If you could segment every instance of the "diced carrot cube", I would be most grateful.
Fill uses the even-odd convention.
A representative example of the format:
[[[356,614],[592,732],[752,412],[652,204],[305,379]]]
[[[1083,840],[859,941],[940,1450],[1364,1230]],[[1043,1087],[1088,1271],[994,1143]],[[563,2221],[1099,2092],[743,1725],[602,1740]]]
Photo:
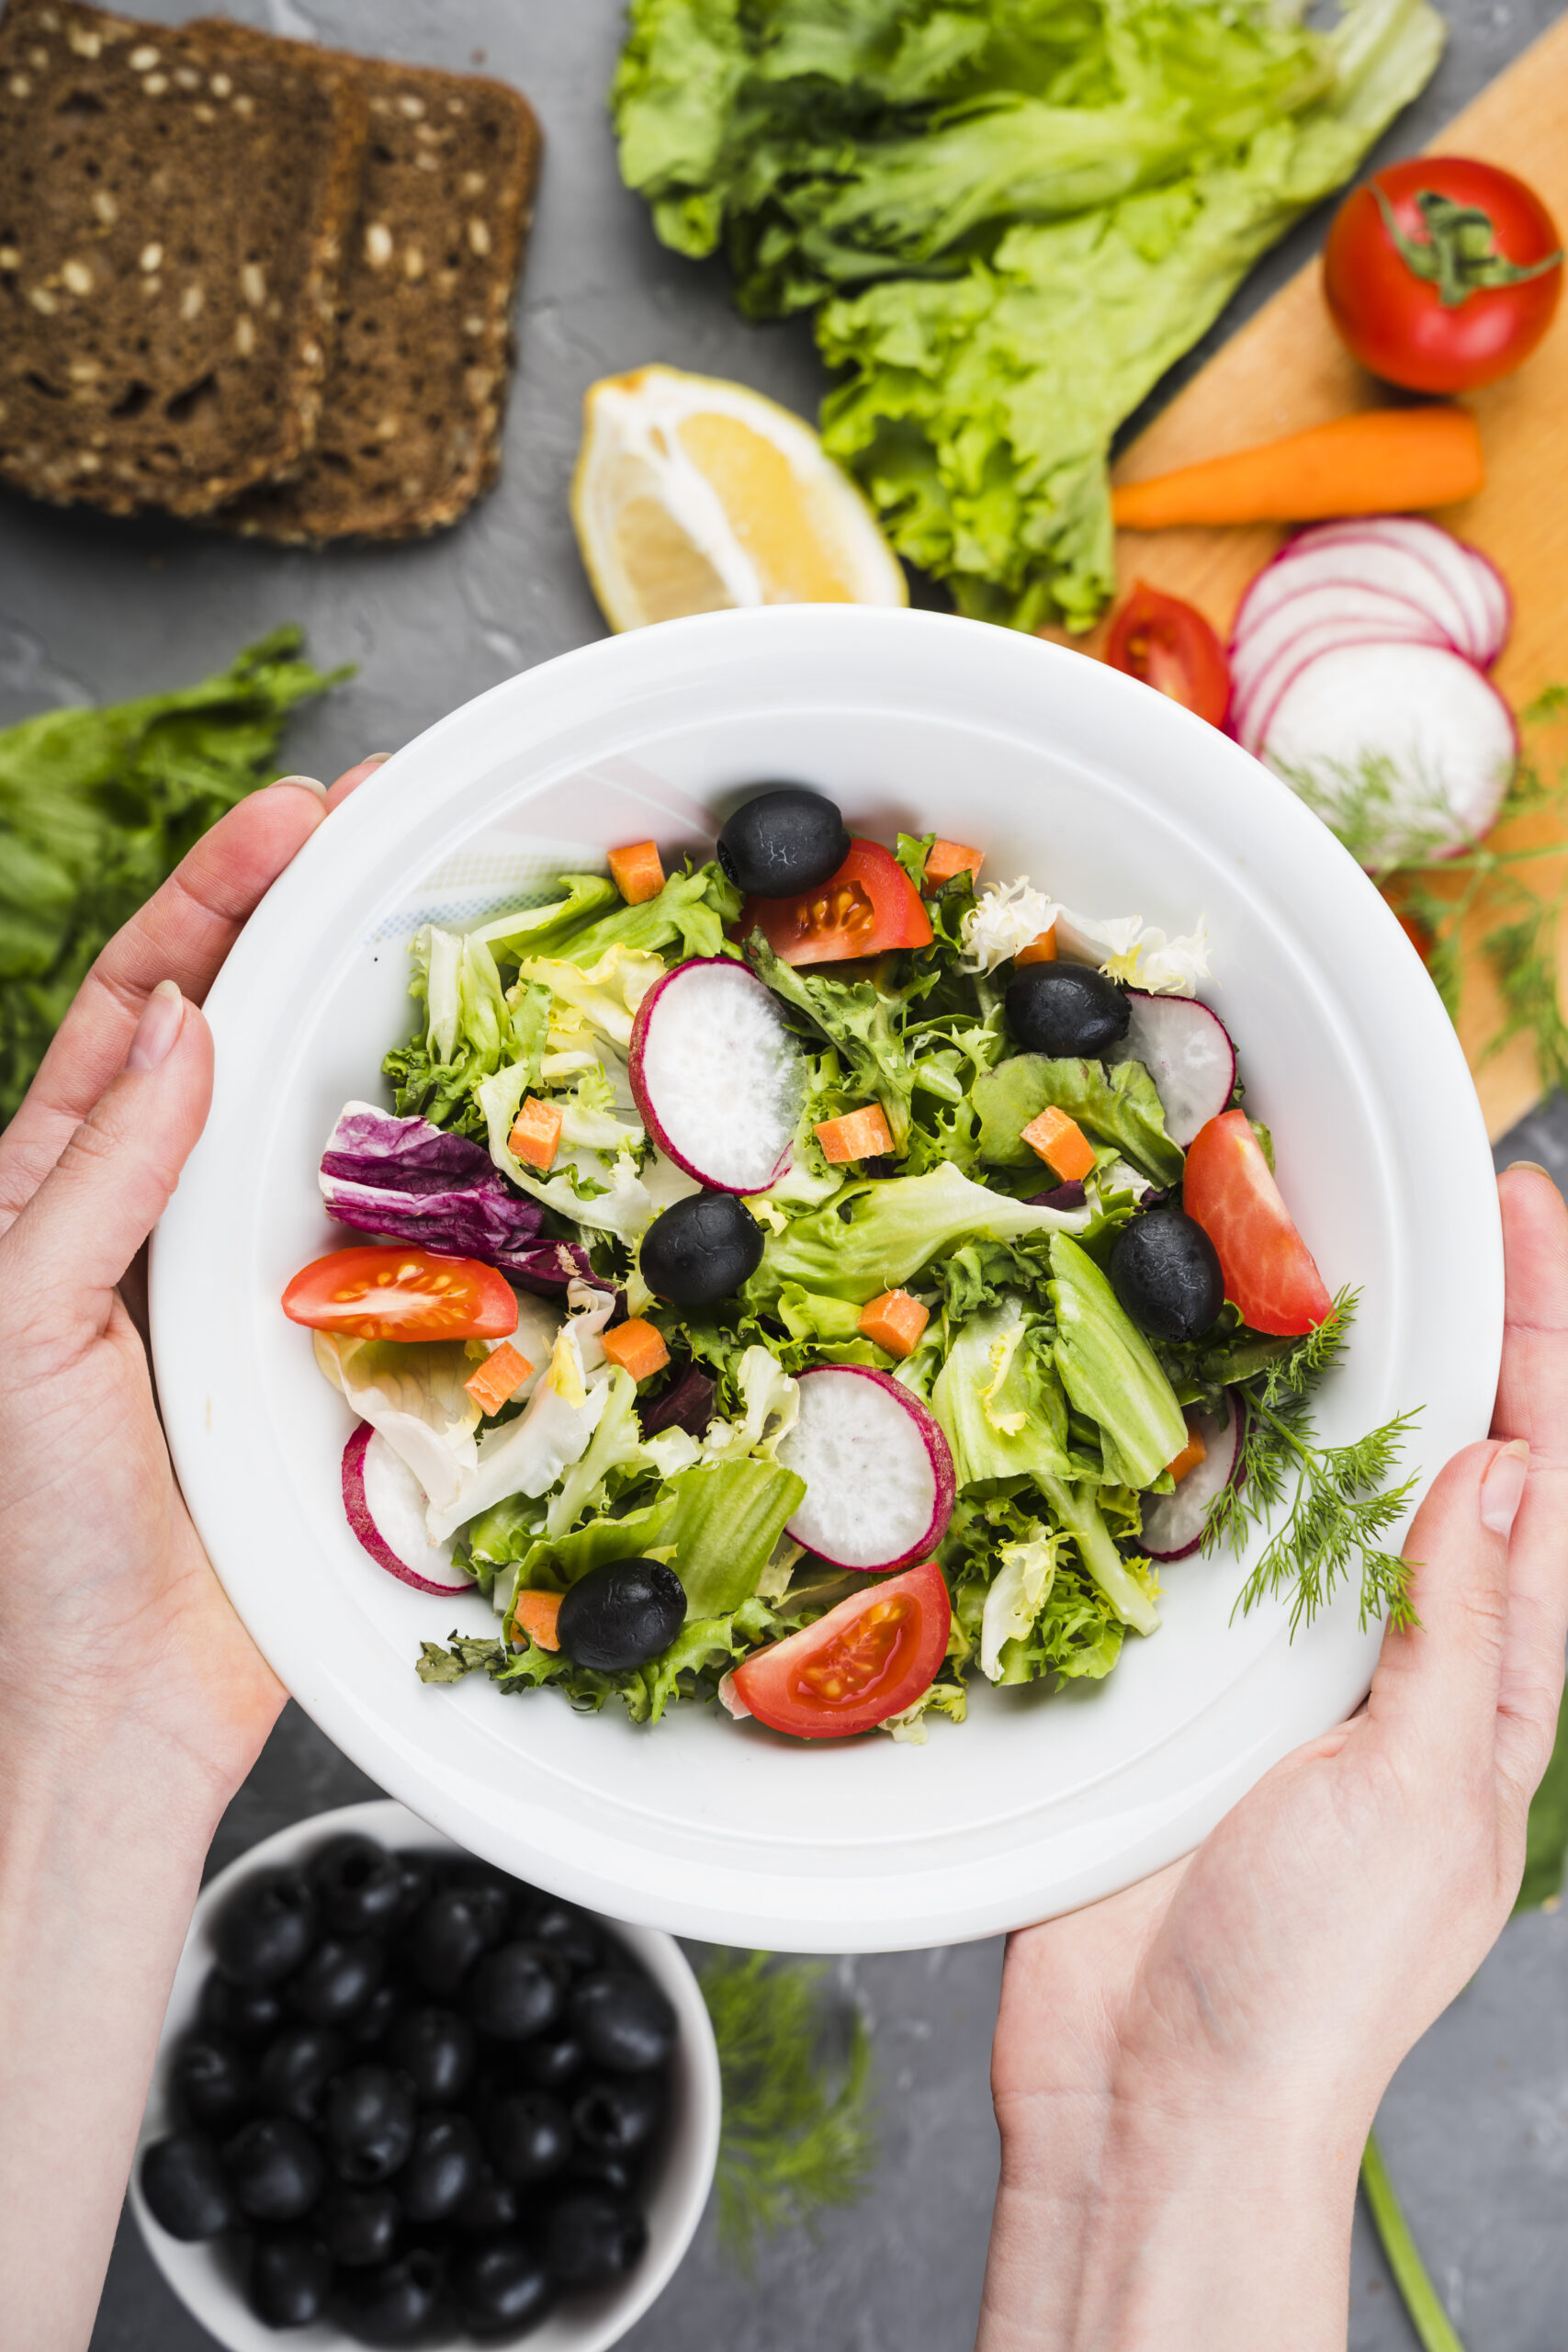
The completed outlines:
[[[830,1163],[842,1164],[892,1152],[892,1136],[882,1107],[873,1104],[817,1125],[815,1131],[824,1155]]]
[[[1015,966],[1024,966],[1058,960],[1058,951],[1055,925],[1052,924],[1046,931],[1039,934],[1018,953],[1014,959]]]
[[[530,1096],[524,1101],[508,1138],[508,1147],[517,1159],[542,1171],[547,1170],[554,1162],[558,1148],[563,1118],[559,1109]]]
[[[535,1368],[510,1341],[503,1341],[492,1350],[464,1385],[486,1416],[496,1414]]]
[[[665,1367],[670,1362],[669,1351],[658,1328],[645,1317],[635,1317],[601,1333],[601,1344],[609,1362],[627,1371],[637,1384]]]
[[[543,1590],[525,1589],[517,1595],[513,1612],[513,1631],[524,1633],[539,1647],[550,1652],[558,1652],[558,1622],[563,1595]]]
[[[1206,1458],[1207,1449],[1201,1435],[1190,1420],[1188,1424],[1188,1441],[1183,1449],[1167,1466],[1171,1476],[1178,1483]]]
[[[1064,1182],[1079,1181],[1087,1177],[1095,1168],[1095,1150],[1076,1122],[1055,1106],[1049,1106],[1021,1131],[1021,1137]]]
[[[919,1342],[929,1319],[929,1309],[904,1290],[897,1289],[886,1293],[867,1303],[861,1310],[858,1329],[874,1343],[898,1358],[908,1358]]]
[[[649,840],[608,852],[608,863],[612,876],[626,903],[633,905],[644,903],[658,896],[664,887],[665,877],[658,845]]]
[[[933,890],[965,869],[976,879],[983,863],[983,853],[938,837],[933,842],[924,870],[924,886],[928,892]]]

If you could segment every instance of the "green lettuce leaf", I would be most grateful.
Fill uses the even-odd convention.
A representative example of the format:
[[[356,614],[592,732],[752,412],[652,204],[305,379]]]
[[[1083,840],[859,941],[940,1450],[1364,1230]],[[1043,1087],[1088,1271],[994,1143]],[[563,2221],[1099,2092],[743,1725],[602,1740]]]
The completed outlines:
[[[1050,1329],[1012,1297],[973,1316],[961,1327],[931,1391],[931,1402],[952,1449],[956,1478],[961,1487],[978,1481],[1023,1476],[1066,1476],[1070,1469],[1066,1400],[1050,1356]]]
[[[1173,1390],[1148,1342],[1123,1311],[1105,1274],[1068,1236],[1057,1235],[1049,1245],[1053,1275],[1049,1287],[1056,1316],[1055,1363],[1070,1404],[1100,1427],[1106,1481],[1143,1490],[1152,1487],[1187,1443],[1186,1423]]]
[[[1145,1065],[1131,1060],[1111,1065],[1083,1059],[1054,1059],[1037,1054],[1020,1054],[978,1076],[971,1094],[979,1119],[979,1155],[987,1164],[1038,1168],[1039,1159],[1021,1138],[1021,1130],[1048,1105],[1059,1108],[1094,1137],[1113,1144],[1154,1182],[1164,1187],[1180,1183],[1185,1157],[1168,1137],[1159,1097]]]
[[[1034,1233],[1063,1235],[1081,1229],[1088,1221],[1084,1212],[1061,1212],[1010,1199],[964,1177],[954,1165],[944,1162],[923,1176],[867,1182],[769,1238],[759,1271],[743,1295],[761,1305],[779,1296],[785,1283],[798,1283],[803,1290],[861,1303],[905,1283],[930,1261],[955,1243],[972,1238],[1001,1240]]]
[[[539,1541],[521,1536],[516,1588],[563,1590],[589,1568],[615,1557],[667,1557],[687,1592],[689,1619],[728,1614],[750,1598],[788,1520],[805,1496],[805,1484],[797,1476],[776,1463],[744,1457],[685,1469],[665,1483],[654,1502],[619,1516],[597,1518],[574,1532]]]

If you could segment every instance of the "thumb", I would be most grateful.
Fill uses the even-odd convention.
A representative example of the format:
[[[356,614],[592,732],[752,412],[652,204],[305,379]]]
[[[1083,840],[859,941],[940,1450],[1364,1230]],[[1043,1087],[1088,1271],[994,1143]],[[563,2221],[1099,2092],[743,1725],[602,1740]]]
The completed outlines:
[[[71,1136],[55,1165],[0,1241],[0,1291],[17,1319],[16,1331],[76,1337],[103,1327],[112,1293],[168,1204],[186,1159],[203,1129],[210,1100],[214,1059],[210,1034],[199,1011],[182,998],[175,981],[164,980],[150,995],[130,1045],[123,1068]]]

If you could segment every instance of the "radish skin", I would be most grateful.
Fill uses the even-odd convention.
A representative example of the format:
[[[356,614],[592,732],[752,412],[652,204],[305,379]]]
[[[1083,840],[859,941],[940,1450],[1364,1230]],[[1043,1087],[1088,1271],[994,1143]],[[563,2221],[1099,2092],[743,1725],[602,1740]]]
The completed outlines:
[[[1193,1423],[1206,1448],[1205,1458],[1191,1469],[1169,1495],[1145,1496],[1141,1546],[1149,1558],[1164,1563],[1188,1557],[1200,1547],[1211,1503],[1237,1475],[1246,1410],[1242,1391],[1226,1391],[1230,1408],[1228,1421],[1206,1413],[1193,1416]]]
[[[342,1485],[345,1513],[352,1532],[377,1564],[403,1582],[423,1592],[447,1597],[474,1591],[472,1582],[451,1566],[455,1538],[433,1544],[425,1529],[426,1495],[413,1473],[369,1422],[362,1422],[346,1442],[342,1462]]]
[[[633,1096],[645,1126],[664,1156],[705,1188],[743,1195],[764,1192],[787,1170],[805,1087],[803,1058],[776,999],[746,966],[729,957],[694,958],[660,978],[641,1001],[630,1039],[628,1071]]]
[[[1337,623],[1324,620],[1280,648],[1270,662],[1259,669],[1236,695],[1233,707],[1231,730],[1238,741],[1254,753],[1267,734],[1268,723],[1286,686],[1312,660],[1344,647],[1374,643],[1409,643],[1432,645],[1448,653],[1454,650],[1432,625],[1417,618],[1416,627],[1408,629],[1393,627],[1377,628],[1351,620]]]
[[[1490,632],[1488,604],[1466,549],[1452,535],[1417,515],[1387,514],[1325,524],[1315,533],[1301,535],[1320,547],[1338,546],[1363,562],[1368,547],[1383,547],[1414,557],[1438,581],[1462,617],[1462,627],[1455,637],[1455,648],[1475,661],[1483,661],[1483,649]],[[1289,555],[1303,543],[1298,538],[1284,552]]]
[[[1166,1116],[1167,1130],[1174,1143],[1184,1150],[1209,1120],[1221,1114],[1229,1103],[1235,1081],[1236,1058],[1233,1041],[1216,1013],[1196,999],[1156,995],[1129,988],[1126,992],[1130,1012],[1129,1032],[1111,1058],[1140,1061],[1149,1072]]]
[[[1254,584],[1236,616],[1235,634],[1244,638],[1272,608],[1313,584],[1336,583],[1396,595],[1428,616],[1452,648],[1471,657],[1480,636],[1471,607],[1461,600],[1451,583],[1427,560],[1406,546],[1373,536],[1373,526],[1347,524],[1325,526],[1289,543]]]
[[[777,1446],[777,1459],[806,1480],[807,1493],[785,1529],[790,1538],[831,1565],[865,1573],[897,1569],[932,1552],[945,1532],[956,1491],[952,1456],[943,1430],[925,1404],[891,1376],[870,1367],[818,1366],[798,1375],[799,1413],[794,1427]]]

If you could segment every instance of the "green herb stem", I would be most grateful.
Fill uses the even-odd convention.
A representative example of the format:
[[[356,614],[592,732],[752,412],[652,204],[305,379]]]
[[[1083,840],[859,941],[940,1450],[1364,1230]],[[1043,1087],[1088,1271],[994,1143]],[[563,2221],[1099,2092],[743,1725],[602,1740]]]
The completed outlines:
[[[1360,2167],[1361,2183],[1381,2243],[1423,2352],[1466,2352],[1450,2320],[1418,2252],[1389,2175],[1375,2132],[1369,2134]]]

